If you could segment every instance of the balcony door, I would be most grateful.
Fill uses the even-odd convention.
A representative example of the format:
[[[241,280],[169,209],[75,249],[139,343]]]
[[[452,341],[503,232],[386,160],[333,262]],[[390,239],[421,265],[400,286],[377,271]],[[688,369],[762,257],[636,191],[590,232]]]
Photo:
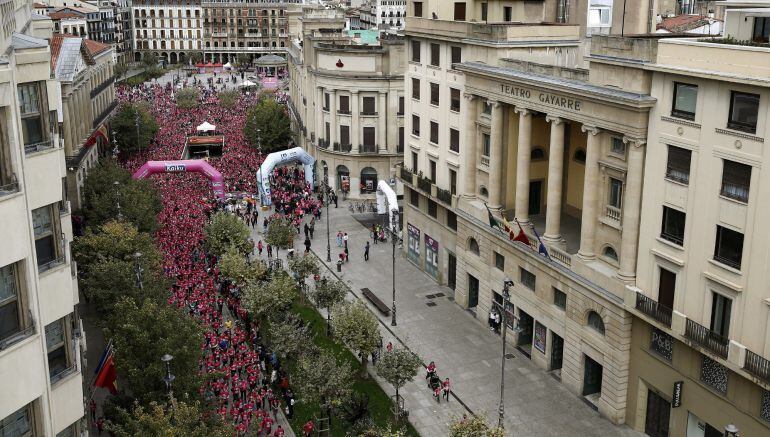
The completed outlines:
[[[659,291],[658,300],[659,304],[664,306],[668,309],[673,309],[674,301],[676,278],[676,273],[660,267]]]

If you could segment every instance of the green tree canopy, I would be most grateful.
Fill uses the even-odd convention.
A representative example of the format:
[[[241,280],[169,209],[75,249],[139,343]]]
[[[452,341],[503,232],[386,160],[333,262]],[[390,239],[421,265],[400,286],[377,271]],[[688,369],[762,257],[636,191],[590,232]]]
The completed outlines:
[[[111,120],[112,129],[116,132],[117,143],[120,151],[130,153],[140,150],[147,149],[151,139],[154,137],[158,130],[158,126],[156,121],[149,111],[146,106],[140,103],[123,104],[115,115]],[[136,126],[137,116],[138,114],[139,127]]]
[[[245,254],[253,250],[252,244],[250,240],[250,230],[243,221],[234,215],[223,211],[214,214],[204,228],[205,241],[207,246],[212,253],[218,256],[224,253],[232,246],[238,250]]]
[[[145,52],[142,57],[142,64],[146,70],[150,68],[157,67],[159,60],[157,56],[154,53],[150,52]]]
[[[198,399],[202,381],[198,373],[198,366],[201,355],[201,340],[203,336],[203,328],[182,310],[172,307],[165,303],[156,303],[148,298],[139,304],[129,297],[123,297],[116,304],[112,316],[107,322],[104,338],[111,338],[114,346],[118,377],[125,382],[132,395],[142,403],[153,401],[161,401],[166,398],[165,385],[162,379],[166,373],[165,364],[159,359],[166,354],[174,355],[170,370],[176,377],[173,383],[173,392],[179,396],[189,395],[191,399]]]
[[[221,105],[229,109],[233,109],[236,105],[240,96],[239,92],[235,90],[223,90],[218,93],[218,98]]]
[[[317,353],[317,349],[313,342],[312,333],[309,326],[305,325],[299,317],[290,314],[283,320],[274,322],[270,324],[268,329],[273,350],[283,359],[288,358],[292,360],[296,359],[302,355],[308,355],[312,356]]]
[[[461,418],[457,417],[450,423],[449,436],[452,437],[504,437],[505,435],[504,430],[498,427],[490,427],[487,423],[487,418],[483,415],[473,415],[475,416]]]
[[[334,355],[324,350],[316,356],[301,356],[296,365],[296,374],[293,379],[303,397],[300,401],[309,404],[317,404],[330,415],[333,408],[339,408],[351,394],[352,386],[352,371],[349,364],[342,362],[338,362]]]
[[[171,399],[171,405],[160,404],[152,401],[146,409],[136,402],[130,412],[119,408],[117,417],[106,424],[106,430],[116,437],[152,436],[159,437],[228,437],[234,435],[235,431],[232,426],[222,422],[219,415],[215,414],[205,415],[199,402],[188,402]]]
[[[272,220],[269,225],[265,237],[265,241],[276,249],[287,249],[293,247],[295,237],[296,233],[295,229],[288,220],[283,218]]]
[[[246,114],[247,118],[244,127],[244,135],[249,143],[254,147],[258,146],[257,133],[257,129],[261,130],[260,134],[262,151],[266,154],[278,150],[285,149],[291,138],[291,123],[285,107],[271,98],[262,97],[257,104],[249,109]]]
[[[362,364],[362,373],[366,373],[366,365],[368,357],[379,345],[381,340],[377,319],[361,301],[357,300],[353,303],[349,303],[335,306],[333,310],[332,323],[332,329],[335,337],[348,347],[358,352],[361,356]]]
[[[199,102],[200,93],[196,87],[187,87],[181,89],[176,92],[176,98],[177,106],[184,109],[189,109],[194,108],[198,106]]]
[[[324,277],[315,283],[315,290],[311,293],[311,298],[317,307],[327,309],[327,337],[330,333],[331,327],[331,310],[334,306],[343,302],[348,291],[347,285],[343,281],[329,279],[328,277]]]
[[[261,316],[265,316],[272,319],[284,313],[291,305],[298,296],[297,284],[286,272],[280,271],[268,280],[250,284],[245,288],[243,300],[245,308],[253,315]]]
[[[261,260],[257,260],[250,262],[247,261],[245,256],[236,248],[231,245],[219,259],[218,264],[222,276],[242,287],[250,283],[264,279],[267,272],[267,267]]]
[[[203,53],[199,51],[194,51],[189,54],[190,58],[191,59],[193,63],[198,63],[203,61],[204,57]]]
[[[112,260],[133,263],[135,259],[135,254],[140,253],[139,261],[144,269],[159,269],[161,256],[150,235],[138,231],[137,227],[130,223],[114,220],[105,223],[97,228],[88,228],[85,235],[76,239],[73,244],[73,252],[80,269],[87,277],[90,273],[90,267],[99,262]]]
[[[309,254],[299,256],[295,256],[290,259],[288,263],[289,270],[293,273],[298,280],[303,283],[309,276],[318,274],[320,271],[319,263],[316,257]]]
[[[239,68],[243,68],[248,67],[251,63],[251,58],[248,54],[240,53],[242,54],[238,54],[236,60],[236,64]]]
[[[84,293],[99,314],[97,324],[103,324],[112,316],[116,308],[115,304],[120,298],[125,296],[141,302],[145,299],[151,299],[162,304],[167,294],[169,284],[168,279],[157,269],[148,268],[144,262],[139,264],[143,266],[142,279],[142,288],[138,287],[135,266],[134,262],[111,259],[92,264],[88,270],[88,274],[80,281]]]
[[[383,354],[377,363],[376,370],[378,375],[384,379],[394,387],[397,398],[399,389],[408,381],[414,378],[422,364],[421,359],[414,353],[406,349],[399,348]]]

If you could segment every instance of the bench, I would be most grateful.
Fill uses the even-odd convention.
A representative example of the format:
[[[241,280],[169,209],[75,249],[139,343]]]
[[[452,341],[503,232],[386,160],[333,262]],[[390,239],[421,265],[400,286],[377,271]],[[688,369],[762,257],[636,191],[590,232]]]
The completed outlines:
[[[390,308],[381,300],[368,288],[362,288],[361,290],[364,297],[365,297],[385,316],[389,316],[391,312]]]

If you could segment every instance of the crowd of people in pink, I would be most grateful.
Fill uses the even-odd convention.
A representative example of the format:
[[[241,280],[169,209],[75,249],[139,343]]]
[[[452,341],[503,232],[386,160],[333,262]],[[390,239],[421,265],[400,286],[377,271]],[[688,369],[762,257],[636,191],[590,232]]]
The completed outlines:
[[[202,396],[217,406],[216,412],[235,426],[239,434],[256,433],[263,436],[282,436],[285,430],[274,423],[279,410],[292,417],[294,399],[288,379],[278,359],[261,342],[258,322],[253,322],[241,305],[238,288],[219,277],[215,256],[208,254],[203,243],[203,228],[209,216],[216,210],[225,208],[221,202],[213,198],[209,184],[203,175],[192,173],[177,173],[152,176],[162,195],[163,209],[158,218],[161,225],[155,236],[159,248],[164,255],[163,268],[173,283],[168,303],[186,309],[206,327],[205,339],[201,339],[203,355],[199,370],[210,377],[201,389]],[[159,130],[151,146],[141,153],[130,157],[124,164],[132,172],[148,160],[168,160],[179,159],[184,147],[186,134],[205,121],[215,124],[226,139],[222,157],[209,162],[224,175],[226,192],[253,193],[257,191],[256,172],[263,158],[247,144],[242,131],[247,107],[255,103],[258,95],[243,95],[234,109],[228,109],[218,104],[215,91],[199,85],[201,104],[192,109],[181,109],[176,107],[170,86],[146,85],[138,87],[118,89],[118,97],[121,102],[148,101],[159,126]],[[276,207],[276,216],[286,216],[299,228],[306,219],[317,218],[321,213],[321,204],[305,184],[300,169],[278,168],[274,174],[273,202]],[[249,213],[249,221],[256,221],[257,210]],[[313,429],[311,424],[303,430]]]

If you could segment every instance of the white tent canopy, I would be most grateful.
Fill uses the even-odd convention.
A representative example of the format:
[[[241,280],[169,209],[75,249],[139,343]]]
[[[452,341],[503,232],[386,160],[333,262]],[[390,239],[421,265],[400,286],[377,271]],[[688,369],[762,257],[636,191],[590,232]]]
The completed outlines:
[[[247,79],[239,86],[244,87],[249,87],[256,86],[257,84]]]
[[[227,70],[229,70],[233,68],[232,64],[229,62],[225,64],[224,64],[223,68]]]
[[[381,180],[378,182],[376,196],[378,214],[388,214],[390,229],[397,232],[399,228],[398,223],[398,214],[399,210],[397,196],[390,185],[385,180]]]
[[[216,130],[216,126],[211,124],[207,122],[204,122],[195,129],[199,132],[211,132]]]

